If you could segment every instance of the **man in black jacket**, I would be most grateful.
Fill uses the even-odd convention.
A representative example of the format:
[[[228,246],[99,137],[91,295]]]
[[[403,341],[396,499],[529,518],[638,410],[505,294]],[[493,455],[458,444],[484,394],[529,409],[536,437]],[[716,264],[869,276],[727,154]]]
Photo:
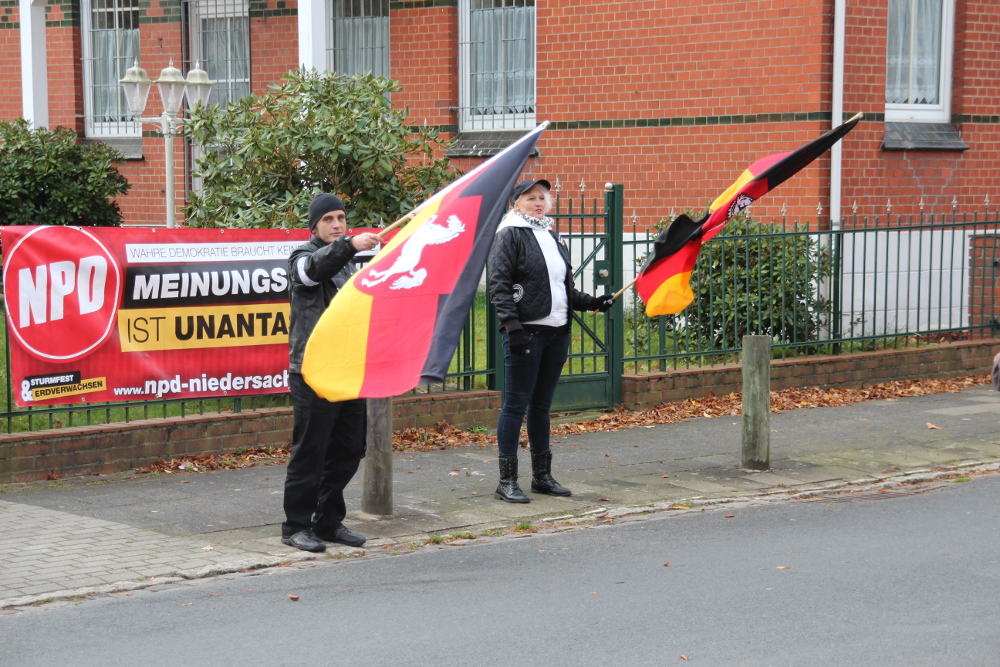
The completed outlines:
[[[301,376],[301,366],[307,340],[330,301],[356,270],[353,258],[357,252],[374,248],[381,241],[375,233],[365,233],[355,236],[344,236],[347,228],[345,207],[339,198],[329,194],[319,194],[309,206],[309,227],[313,234],[309,241],[295,249],[290,256],[288,272],[290,280],[289,386],[293,404],[293,433],[292,454],[287,468],[284,495],[285,521],[282,526],[282,543],[304,550],[319,553],[326,549],[325,541],[358,547],[364,544],[366,538],[348,531],[342,522],[346,514],[343,490],[357,471],[365,450],[365,401],[361,399],[332,403],[318,396]]]

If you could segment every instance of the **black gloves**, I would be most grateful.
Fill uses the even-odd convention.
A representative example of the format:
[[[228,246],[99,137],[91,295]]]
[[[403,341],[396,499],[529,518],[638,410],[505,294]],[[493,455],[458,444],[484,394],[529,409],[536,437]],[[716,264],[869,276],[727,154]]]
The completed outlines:
[[[511,353],[516,355],[523,356],[527,354],[528,350],[527,346],[530,339],[530,333],[522,328],[509,333],[508,337]]]
[[[614,303],[614,299],[613,295],[606,295],[594,297],[594,309],[601,312],[606,312],[611,309]]]

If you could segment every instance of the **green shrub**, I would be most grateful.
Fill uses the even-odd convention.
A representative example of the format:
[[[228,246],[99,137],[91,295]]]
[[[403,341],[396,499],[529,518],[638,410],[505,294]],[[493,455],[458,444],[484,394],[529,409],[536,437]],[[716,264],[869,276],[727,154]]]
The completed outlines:
[[[193,142],[206,147],[193,175],[202,180],[203,189],[192,194],[186,212],[190,226],[208,227],[278,228],[303,226],[309,203],[319,191],[341,195],[347,208],[349,226],[373,226],[399,218],[456,176],[446,157],[435,158],[435,151],[446,147],[433,129],[406,126],[407,110],[392,107],[390,95],[400,89],[394,81],[369,75],[352,77],[330,73],[295,70],[265,95],[247,97],[226,107],[200,107],[191,112],[182,132]]]
[[[0,225],[45,225],[120,226],[123,217],[114,198],[127,192],[131,186],[114,165],[123,160],[122,155],[105,143],[81,144],[72,130],[62,127],[52,130],[41,128],[33,130],[25,119],[17,118],[0,124]]]

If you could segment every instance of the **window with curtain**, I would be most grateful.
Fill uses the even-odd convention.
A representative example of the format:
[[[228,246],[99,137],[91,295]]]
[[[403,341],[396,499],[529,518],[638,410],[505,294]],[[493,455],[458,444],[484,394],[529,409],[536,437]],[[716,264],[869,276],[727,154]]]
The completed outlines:
[[[535,114],[535,0],[460,0],[460,130],[518,129],[533,127]]]
[[[951,71],[953,0],[888,0],[886,80],[886,121],[901,120],[948,122],[949,114]]]
[[[139,57],[139,0],[82,0],[81,5],[84,72],[85,130],[88,137],[140,136],[138,124],[132,121],[119,81]]]
[[[227,105],[250,95],[250,42],[248,4],[247,0],[191,0],[188,5],[189,49],[189,68],[199,64],[214,83],[209,100],[211,104]]]
[[[328,13],[329,17],[327,63],[329,70],[343,74],[352,75],[369,73],[384,77],[390,77],[389,18],[389,0],[328,0]]]

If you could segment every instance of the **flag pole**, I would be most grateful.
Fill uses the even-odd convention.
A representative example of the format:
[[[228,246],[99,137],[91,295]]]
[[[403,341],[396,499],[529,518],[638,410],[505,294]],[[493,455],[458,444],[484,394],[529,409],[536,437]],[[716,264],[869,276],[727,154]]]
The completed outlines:
[[[412,218],[416,212],[416,209],[414,209],[401,218],[382,230],[377,234],[379,238],[384,240],[384,236],[390,231],[394,229]]]
[[[612,300],[615,300],[636,283],[639,277],[633,279],[626,285],[612,296]]]
[[[842,124],[850,123],[851,122],[857,119],[861,119],[864,115],[863,112],[859,112],[854,116],[843,123]]]

